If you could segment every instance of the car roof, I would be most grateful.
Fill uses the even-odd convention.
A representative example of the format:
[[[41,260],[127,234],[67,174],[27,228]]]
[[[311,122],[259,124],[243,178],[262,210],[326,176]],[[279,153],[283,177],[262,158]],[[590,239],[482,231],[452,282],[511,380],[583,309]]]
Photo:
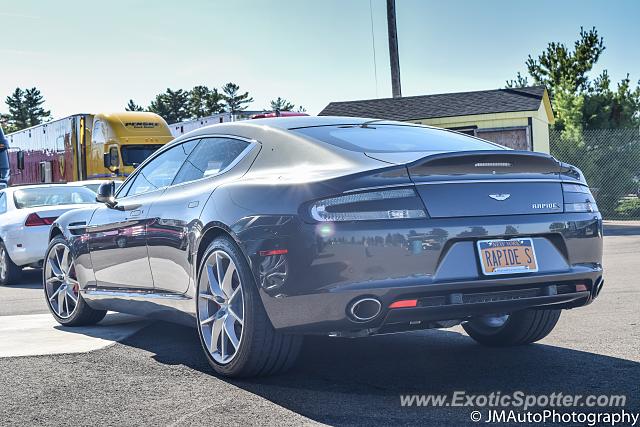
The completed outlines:
[[[227,122],[204,126],[179,136],[159,150],[167,149],[172,146],[193,138],[215,135],[236,135],[251,138],[255,135],[271,130],[287,133],[292,130],[310,127],[359,125],[369,122],[374,121],[378,124],[423,127],[431,127],[412,123],[357,117],[325,116],[297,116],[295,117],[280,117],[259,119],[245,120],[234,122]]]
[[[266,118],[219,123],[202,127],[187,133],[178,137],[168,145],[195,137],[214,134],[232,134],[238,131],[256,129],[273,129],[286,131],[291,130],[309,127],[330,126],[359,125],[367,122],[374,121],[379,124],[425,127],[430,127],[411,123],[358,117],[324,116],[295,116],[293,117],[278,117]]]
[[[307,127],[324,126],[355,125],[362,124],[366,122],[374,120],[379,124],[395,124],[409,126],[414,124],[410,123],[369,118],[357,117],[327,116],[295,116],[291,117],[275,117],[271,118],[255,119],[248,121],[240,121],[231,123],[234,125],[257,125],[289,130],[294,129]]]

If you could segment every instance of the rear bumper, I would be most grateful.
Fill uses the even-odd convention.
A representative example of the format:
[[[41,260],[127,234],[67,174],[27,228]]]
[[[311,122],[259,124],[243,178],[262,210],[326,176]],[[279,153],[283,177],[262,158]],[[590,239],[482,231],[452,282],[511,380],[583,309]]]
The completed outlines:
[[[543,214],[398,221],[367,221],[352,223],[314,225],[303,223],[294,218],[261,219],[264,226],[254,226],[238,235],[251,264],[267,314],[275,328],[300,333],[380,332],[397,324],[404,324],[405,329],[433,327],[428,322],[463,319],[482,314],[501,313],[540,307],[570,308],[590,304],[602,284],[602,220],[598,214]],[[476,241],[506,237],[529,237],[534,243],[539,272],[488,277],[481,273]],[[380,301],[383,310],[372,321],[356,322],[348,314],[351,302],[370,296]],[[416,308],[389,309],[391,303],[403,299],[419,299]],[[260,255],[285,248],[287,253],[275,256]],[[508,299],[504,292],[515,292]]]
[[[49,226],[24,227],[23,226],[18,229],[10,232],[7,237],[6,248],[11,259],[17,266],[25,266],[34,264],[38,264],[43,260],[48,244]]]
[[[371,334],[437,327],[439,321],[462,320],[483,314],[506,313],[527,309],[538,308],[566,309],[587,305],[595,299],[602,288],[602,269],[598,267],[579,267],[568,273],[547,275],[433,284],[403,283],[395,286],[362,288],[357,290],[342,289],[336,292],[281,298],[266,298],[271,319],[276,328],[294,333],[345,334]],[[382,307],[380,314],[368,322],[358,322],[348,313],[352,302],[366,297],[378,299]],[[417,307],[405,308],[388,308],[394,301],[417,299]]]

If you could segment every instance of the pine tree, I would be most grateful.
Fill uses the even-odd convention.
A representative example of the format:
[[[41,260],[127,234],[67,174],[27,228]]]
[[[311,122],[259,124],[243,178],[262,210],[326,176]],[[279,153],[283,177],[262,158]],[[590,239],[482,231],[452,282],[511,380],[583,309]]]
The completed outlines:
[[[51,114],[50,110],[45,110],[42,106],[45,101],[41,93],[37,88],[34,87],[30,89],[26,89],[24,97],[24,102],[26,109],[27,117],[29,126],[34,126],[50,119]]]
[[[161,116],[170,124],[176,123],[184,120],[189,117],[187,110],[189,97],[189,93],[181,89],[175,90],[168,88],[165,92],[157,95],[154,101],[152,101],[148,109],[148,111],[155,113]]]
[[[591,81],[589,74],[605,49],[604,40],[594,27],[586,32],[582,27],[572,49],[559,42],[552,42],[534,59],[530,54],[526,62],[527,71],[533,80],[533,84],[546,86],[551,97],[556,117],[555,128],[562,130],[565,137],[578,138],[582,129],[613,128],[635,128],[640,126],[640,80],[634,89],[628,75],[617,84],[616,90],[611,89],[611,83],[607,69]],[[507,87],[522,87],[528,85],[528,78],[518,73],[516,79],[507,81]]]
[[[196,86],[189,92],[188,111],[190,118],[194,118],[203,117],[219,113],[224,111],[223,98],[216,88],[210,90],[207,86],[199,85],[201,86]]]
[[[9,111],[9,117],[8,122],[17,130],[23,129],[29,127],[28,122],[28,116],[26,106],[24,102],[24,91],[17,87],[12,94],[6,98],[5,102]]]
[[[144,111],[143,107],[137,104],[131,99],[128,102],[126,107],[125,108],[126,111]]]
[[[224,98],[222,94],[215,88],[210,90],[205,102],[205,104],[207,115],[210,115],[220,113],[224,111]]]
[[[37,125],[49,119],[51,115],[51,111],[43,109],[44,99],[41,93],[36,87],[24,90],[20,88],[16,88],[12,94],[6,98],[6,102],[9,112],[7,119],[8,124],[15,130],[20,130],[29,127]]]
[[[579,38],[574,44],[574,50],[569,50],[565,44],[557,42],[549,43],[545,51],[535,59],[529,56],[526,62],[526,66],[536,85],[545,85],[552,95],[555,88],[572,82],[574,88],[567,88],[575,91],[588,89],[588,74],[598,60],[605,48],[603,38],[599,36],[595,27],[588,31],[581,28]]]
[[[249,103],[253,102],[253,98],[249,96],[249,92],[245,92],[239,95],[240,87],[236,84],[230,82],[222,87],[223,96],[226,106],[226,110],[232,113],[232,114],[246,109]]]
[[[270,106],[272,111],[292,111],[295,107],[295,105],[284,98],[278,97],[277,99],[273,100],[270,102]]]

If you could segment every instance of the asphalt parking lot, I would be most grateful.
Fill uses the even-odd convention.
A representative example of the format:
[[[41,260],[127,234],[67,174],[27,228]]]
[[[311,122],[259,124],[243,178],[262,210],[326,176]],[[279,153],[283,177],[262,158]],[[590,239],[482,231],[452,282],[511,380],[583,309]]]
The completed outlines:
[[[247,424],[292,425],[317,423],[347,425],[417,424],[466,426],[475,407],[433,407],[407,408],[400,405],[400,394],[450,394],[458,390],[473,394],[523,392],[530,394],[627,395],[626,412],[640,412],[640,261],[640,233],[630,227],[611,227],[605,241],[606,289],[597,301],[586,308],[564,312],[557,328],[539,344],[511,349],[488,349],[475,344],[460,328],[358,339],[310,338],[305,343],[302,356],[294,369],[285,375],[255,380],[226,380],[213,375],[201,353],[195,330],[165,323],[145,323],[136,319],[126,321],[137,326],[123,338],[113,338],[115,343],[90,352],[22,357],[0,357],[0,425],[162,425]],[[0,314],[14,319],[46,313],[37,271],[26,274],[24,283],[0,289]],[[59,330],[68,334],[100,336],[100,326],[81,332]],[[596,412],[618,411],[623,408],[599,408]],[[563,412],[579,411],[581,408],[563,408]]]

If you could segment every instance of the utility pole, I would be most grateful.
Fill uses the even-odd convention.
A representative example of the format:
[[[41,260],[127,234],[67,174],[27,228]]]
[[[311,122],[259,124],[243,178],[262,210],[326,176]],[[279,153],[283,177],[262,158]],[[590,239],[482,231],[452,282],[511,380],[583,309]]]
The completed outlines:
[[[402,96],[401,91],[400,71],[398,49],[397,31],[396,20],[395,0],[387,0],[387,12],[388,34],[390,61],[391,72],[392,90],[393,98],[398,98]]]

